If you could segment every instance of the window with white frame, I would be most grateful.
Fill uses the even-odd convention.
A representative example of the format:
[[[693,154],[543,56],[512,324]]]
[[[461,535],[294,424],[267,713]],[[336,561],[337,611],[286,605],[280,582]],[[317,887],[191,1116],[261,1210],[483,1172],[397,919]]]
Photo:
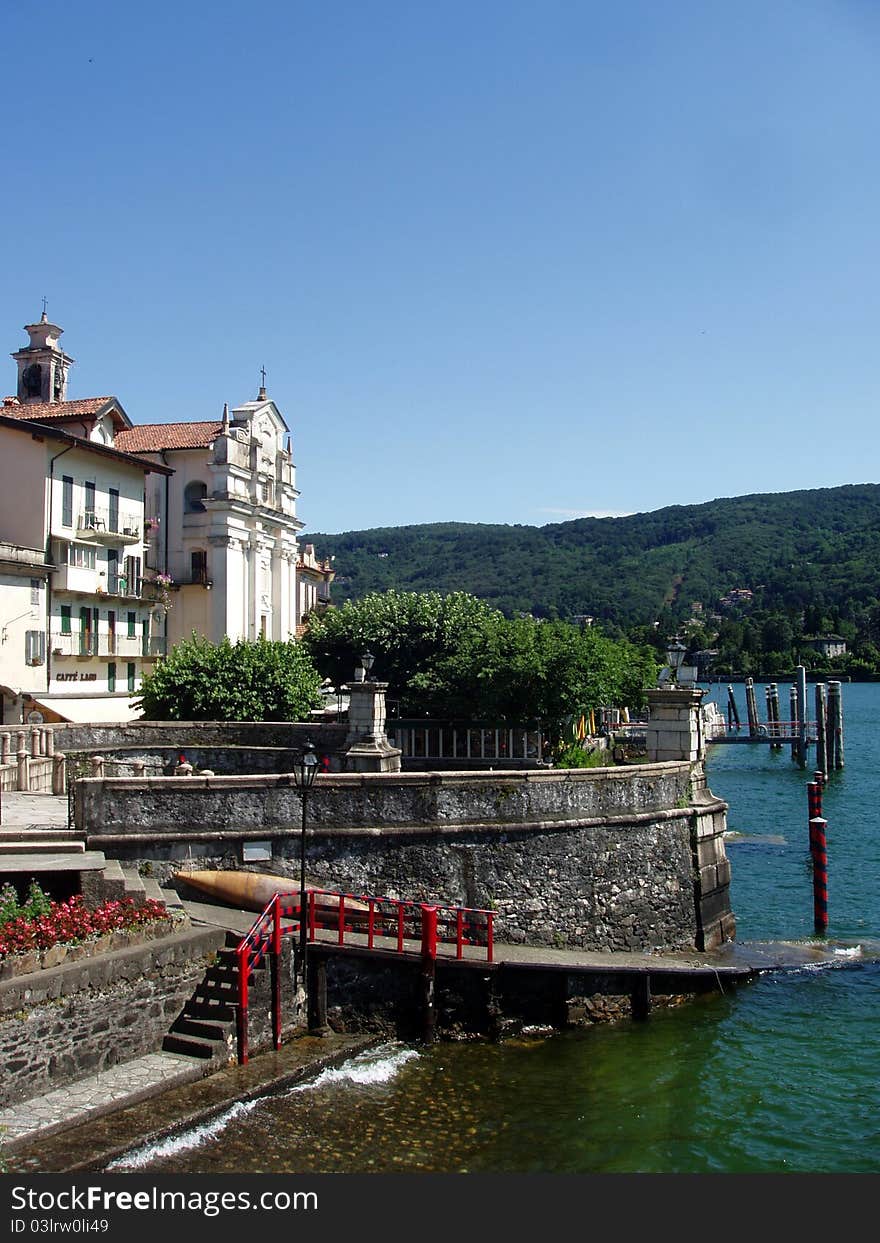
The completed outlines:
[[[76,568],[96,569],[96,547],[71,543],[67,547],[67,564]]]
[[[45,632],[38,630],[28,630],[25,634],[25,657],[27,665],[38,665],[45,663]]]

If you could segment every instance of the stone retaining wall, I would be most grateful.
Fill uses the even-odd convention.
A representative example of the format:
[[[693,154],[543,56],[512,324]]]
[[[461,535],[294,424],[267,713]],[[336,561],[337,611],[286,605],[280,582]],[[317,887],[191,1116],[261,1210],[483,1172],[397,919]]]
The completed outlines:
[[[307,739],[319,750],[341,747],[347,732],[346,725],[329,725],[322,722],[192,722],[170,721],[162,722],[134,721],[123,724],[56,724],[51,727],[55,751],[70,752],[108,753],[115,750],[141,747],[162,749],[175,753],[195,746],[218,747],[271,747],[300,749]]]
[[[190,929],[157,941],[119,949],[101,955],[0,981],[0,1105],[14,1104],[113,1065],[159,1049],[166,1032],[202,978],[207,965],[225,938],[219,929]]]
[[[735,935],[729,904],[729,869],[723,843],[727,807],[706,790],[701,764],[667,763],[622,768],[536,772],[331,774],[319,777],[308,804],[307,873],[310,883],[333,889],[496,910],[498,940],[610,950],[708,948]],[[256,869],[297,878],[301,844],[302,801],[288,776],[82,780],[76,786],[76,822],[91,847],[131,862],[151,861],[156,874],[166,879],[183,865],[241,868],[245,843],[267,843],[271,858]]]

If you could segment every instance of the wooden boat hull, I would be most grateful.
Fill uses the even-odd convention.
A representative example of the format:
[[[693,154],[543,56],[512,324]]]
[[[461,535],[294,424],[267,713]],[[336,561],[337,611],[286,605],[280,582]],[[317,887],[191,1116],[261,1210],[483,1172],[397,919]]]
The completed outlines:
[[[262,912],[276,894],[299,895],[299,881],[292,878],[257,872],[225,870],[182,871],[177,874],[177,879],[213,900],[226,903],[243,910]],[[331,895],[317,895],[318,908],[338,909],[338,899]],[[350,898],[345,901],[346,912],[366,912],[368,908],[366,904]],[[306,881],[307,888],[314,887],[313,882]]]

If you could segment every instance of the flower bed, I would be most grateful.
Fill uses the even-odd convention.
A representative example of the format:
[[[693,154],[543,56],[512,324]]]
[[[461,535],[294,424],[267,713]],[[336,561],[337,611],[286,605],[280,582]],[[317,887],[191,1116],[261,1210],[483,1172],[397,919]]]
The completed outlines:
[[[67,958],[79,958],[136,943],[171,930],[173,922],[164,904],[151,898],[136,906],[130,897],[107,902],[90,911],[78,894],[67,902],[48,902],[48,909],[34,917],[24,914],[9,919],[0,926],[0,966],[3,976],[16,975],[56,965]]]

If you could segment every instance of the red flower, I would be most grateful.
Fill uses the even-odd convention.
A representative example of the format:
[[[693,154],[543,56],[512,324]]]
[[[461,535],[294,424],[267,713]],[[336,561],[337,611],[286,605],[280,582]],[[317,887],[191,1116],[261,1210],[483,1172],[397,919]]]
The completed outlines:
[[[92,911],[86,910],[81,895],[76,895],[66,902],[51,902],[49,913],[34,920],[18,917],[0,926],[0,958],[34,949],[47,949],[56,944],[76,943],[113,930],[145,924],[167,917],[168,913],[164,903],[149,898],[138,908],[130,898],[107,902]]]

